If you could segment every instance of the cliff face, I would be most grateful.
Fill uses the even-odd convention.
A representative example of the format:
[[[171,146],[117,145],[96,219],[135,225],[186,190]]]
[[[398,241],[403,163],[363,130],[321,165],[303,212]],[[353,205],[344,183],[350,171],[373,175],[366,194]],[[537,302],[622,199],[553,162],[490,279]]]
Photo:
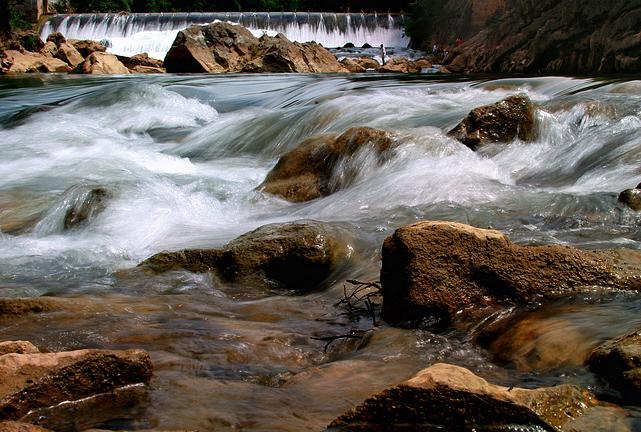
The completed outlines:
[[[641,0],[584,0],[580,2],[575,0],[507,0],[506,10],[502,17],[495,16],[489,26],[452,51],[447,60],[448,68],[455,72],[482,72],[565,73],[571,74],[592,73],[628,73],[641,71]]]

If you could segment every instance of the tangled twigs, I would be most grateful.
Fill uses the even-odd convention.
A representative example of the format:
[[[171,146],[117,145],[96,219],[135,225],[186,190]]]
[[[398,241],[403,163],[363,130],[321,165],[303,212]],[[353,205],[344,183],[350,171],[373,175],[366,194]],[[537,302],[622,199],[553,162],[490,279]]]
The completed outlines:
[[[363,339],[364,335],[367,331],[359,330],[351,330],[348,334],[332,336],[316,337],[311,337],[311,339],[316,340],[325,341],[327,342],[324,348],[324,352],[327,352],[327,350],[331,344],[333,342],[337,340],[344,339]]]
[[[344,284],[344,297],[334,305],[338,307],[343,307],[346,311],[341,314],[346,316],[352,321],[359,321],[361,317],[366,316],[371,317],[374,328],[378,325],[376,318],[377,309],[380,305],[381,293],[381,287],[379,282],[363,282],[355,280],[347,280],[346,282],[354,287],[349,294],[348,289]]]

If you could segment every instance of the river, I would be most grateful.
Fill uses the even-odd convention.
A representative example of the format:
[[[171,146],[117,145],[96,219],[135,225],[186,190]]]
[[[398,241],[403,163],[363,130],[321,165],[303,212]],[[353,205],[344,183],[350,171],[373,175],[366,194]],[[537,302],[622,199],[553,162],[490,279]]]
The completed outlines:
[[[572,382],[605,394],[609,390],[581,364],[590,349],[605,340],[641,326],[641,295],[626,293],[584,295],[549,304],[508,310],[488,321],[512,320],[500,340],[481,346],[474,340],[487,324],[461,319],[445,332],[395,329],[381,322],[363,341],[354,338],[329,344],[316,338],[372,329],[372,320],[351,321],[337,304],[349,279],[377,281],[382,241],[398,227],[423,219],[456,221],[502,230],[519,244],[561,243],[589,249],[641,248],[640,215],[617,204],[617,194],[641,181],[641,82],[623,79],[583,79],[563,77],[497,78],[377,75],[175,75],[96,77],[57,75],[0,78],[0,228],[0,289],[3,297],[51,296],[69,300],[65,309],[21,318],[0,318],[0,340],[26,339],[50,351],[84,348],[143,348],[150,352],[156,370],[148,393],[139,404],[105,416],[86,415],[59,430],[110,429],[286,430],[322,430],[332,419],[376,391],[399,382],[437,361],[461,364],[494,382],[528,387]],[[129,271],[147,257],[164,250],[219,246],[265,223],[312,219],[337,223],[354,233],[356,256],[350,268],[327,289],[302,295],[260,292],[253,287],[223,286],[208,275],[175,272],[154,276]],[[349,187],[327,197],[306,203],[291,203],[255,191],[280,155],[314,134],[344,131],[356,125],[392,130],[403,143],[393,158],[381,166],[366,152],[359,155],[357,178]],[[473,108],[522,92],[538,104],[536,142],[489,146],[476,153],[444,135]],[[65,212],[83,191],[99,186],[109,191],[104,209],[86,224],[65,231]],[[627,406],[630,425],[641,428],[641,411]]]

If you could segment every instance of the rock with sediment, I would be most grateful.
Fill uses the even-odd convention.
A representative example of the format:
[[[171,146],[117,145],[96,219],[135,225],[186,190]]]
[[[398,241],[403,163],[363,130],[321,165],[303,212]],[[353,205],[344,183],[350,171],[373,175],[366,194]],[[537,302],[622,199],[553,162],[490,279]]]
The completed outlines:
[[[152,374],[152,365],[148,354],[141,350],[114,351],[104,350],[82,350],[56,353],[18,354],[6,354],[0,357],[0,418],[8,420],[18,420],[33,410],[54,406],[62,402],[78,400],[100,394],[107,393],[124,386],[140,383],[148,383]]]
[[[348,262],[351,255],[351,247],[347,242],[350,236],[343,229],[329,224],[313,221],[300,221],[298,222],[266,225],[241,236],[219,249],[198,249],[159,253],[142,262],[141,267],[157,272],[173,270],[186,270],[194,272],[213,272],[225,282],[264,289],[283,289],[304,292],[318,288],[335,272],[339,270]]]
[[[254,36],[244,27],[229,23],[218,22],[203,26],[193,26],[179,32],[164,60],[164,65],[169,73],[212,73],[235,72],[339,72],[344,70],[333,55],[318,44],[312,43],[301,44],[289,41],[284,35],[280,34],[274,37],[264,36],[259,39]]]
[[[48,429],[46,429],[39,426],[28,423],[13,421],[4,421],[0,423],[0,431],[5,432],[52,432]]]
[[[22,52],[14,50],[5,50],[2,54],[0,61],[0,72],[6,74],[36,73],[39,72],[43,73],[68,72],[71,70],[70,66],[62,60],[46,56],[39,53]]]
[[[369,398],[360,405],[336,419],[328,427],[333,430],[352,431],[426,430],[519,430],[526,427],[547,431],[558,431],[567,423],[582,415],[594,402],[592,395],[572,385],[561,385],[553,387],[535,389],[509,388],[491,384],[462,367],[440,363],[423,370],[409,380]]]
[[[30,342],[26,341],[5,341],[0,343],[0,355],[11,354],[34,354],[40,352],[38,348]]]
[[[281,197],[291,202],[304,202],[329,195],[347,186],[355,178],[356,172],[346,172],[339,176],[335,172],[340,162],[347,161],[358,152],[368,148],[375,152],[381,161],[386,160],[397,143],[389,132],[371,128],[361,127],[350,129],[338,136],[334,135],[324,135],[308,139],[291,151],[282,156],[274,168],[269,172],[264,181],[258,188],[260,191]]]
[[[595,349],[591,354],[588,363],[590,369],[608,381],[615,389],[619,390],[627,403],[641,404],[641,331],[637,331],[607,342]]]
[[[442,323],[448,323],[452,316],[462,309],[498,304],[512,305],[557,298],[597,288],[607,288],[640,290],[641,284],[638,273],[622,267],[625,257],[606,252],[592,252],[559,245],[535,246],[523,246],[512,244],[504,234],[496,230],[481,229],[455,222],[424,221],[395,230],[394,234],[385,240],[382,252],[381,284],[384,297],[382,311],[384,320],[397,325],[414,325],[427,317]]]
[[[490,143],[508,143],[517,138],[523,141],[530,141],[534,139],[535,133],[534,121],[535,113],[535,107],[527,96],[512,96],[496,103],[479,107],[472,110],[464,120],[448,133],[449,136],[461,142],[475,151],[479,146]]]
[[[87,57],[83,63],[78,66],[75,70],[76,71],[83,74],[129,74],[130,72],[128,68],[121,63],[115,55],[109,54],[102,52],[94,52]]]

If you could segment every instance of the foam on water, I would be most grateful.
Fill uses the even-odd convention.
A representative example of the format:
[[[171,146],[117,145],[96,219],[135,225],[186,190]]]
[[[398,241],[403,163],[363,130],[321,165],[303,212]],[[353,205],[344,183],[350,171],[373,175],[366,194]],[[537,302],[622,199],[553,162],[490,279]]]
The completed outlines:
[[[270,222],[307,218],[362,223],[366,231],[386,230],[408,219],[448,213],[452,219],[493,224],[549,240],[559,233],[547,231],[544,225],[555,218],[594,218],[594,212],[614,206],[617,191],[633,186],[639,181],[641,126],[634,103],[626,105],[605,90],[576,90],[590,81],[533,79],[510,83],[488,83],[378,80],[372,83],[342,78],[233,76],[213,77],[136,79],[119,81],[99,80],[80,86],[76,95],[45,111],[32,114],[20,124],[1,131],[0,191],[54,198],[73,186],[87,181],[114,192],[104,211],[86,227],[67,233],[49,229],[0,238],[3,259],[12,266],[30,256],[65,256],[70,268],[93,265],[107,269],[127,267],[160,250],[204,246],[218,246],[251,229]],[[353,126],[369,126],[393,131],[401,144],[394,157],[381,166],[371,151],[365,149],[334,172],[337,183],[351,177],[348,187],[330,196],[310,203],[292,204],[254,191],[278,157],[310,136],[321,133],[340,133]],[[537,118],[539,134],[535,143],[492,146],[475,153],[445,135],[472,107],[493,102],[515,93],[526,93],[542,106]],[[515,215],[537,214],[544,206],[547,211],[534,231],[522,226]],[[608,211],[596,219],[617,223]],[[65,210],[53,204],[50,211],[58,215]],[[57,264],[47,261],[45,273]],[[59,83],[62,92],[70,90],[64,82]],[[598,107],[589,104],[594,99],[601,101]],[[572,195],[589,197],[584,202]],[[10,96],[19,101],[20,93]]]

